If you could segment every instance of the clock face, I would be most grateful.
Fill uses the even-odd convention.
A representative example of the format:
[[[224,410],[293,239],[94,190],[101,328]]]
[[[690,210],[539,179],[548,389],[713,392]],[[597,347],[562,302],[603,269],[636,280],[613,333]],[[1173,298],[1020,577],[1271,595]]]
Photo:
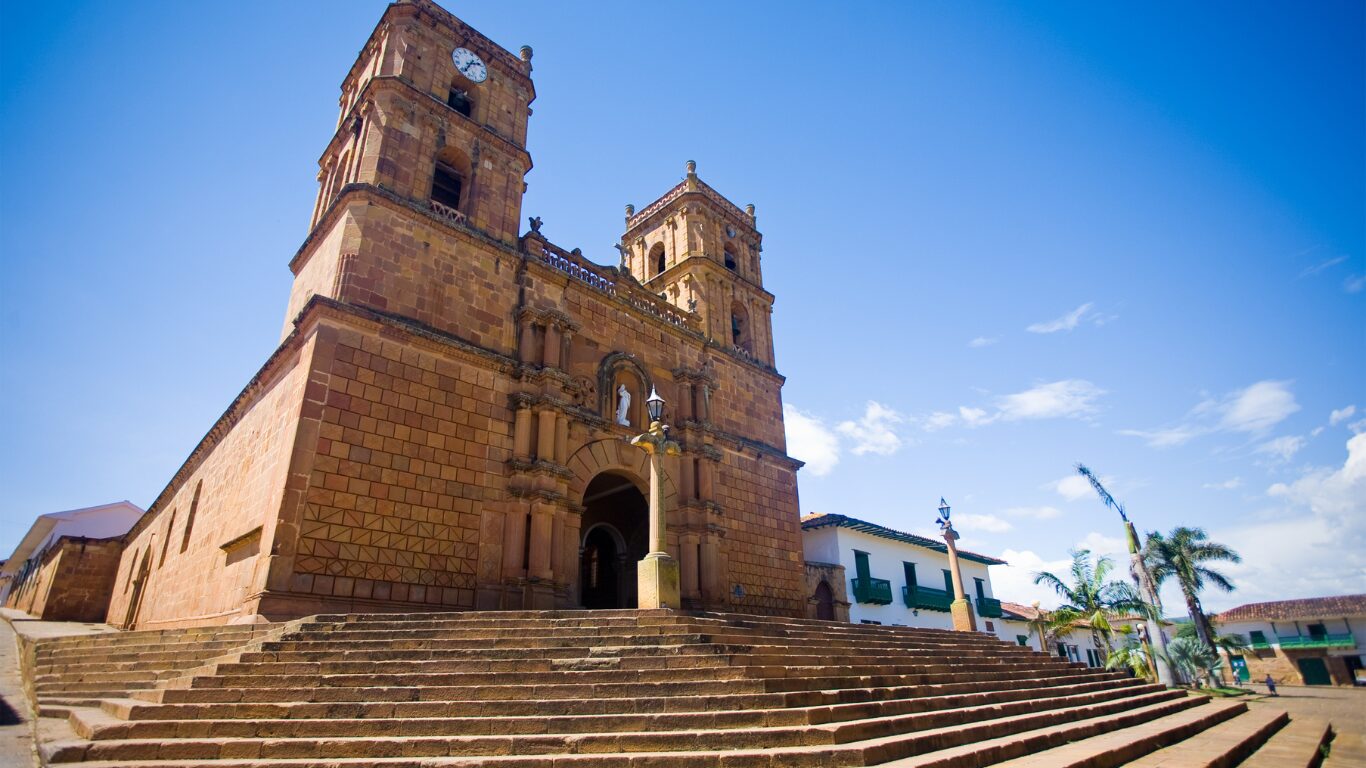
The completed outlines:
[[[488,74],[486,65],[474,52],[462,47],[455,49],[452,56],[455,67],[460,74],[475,83],[483,83],[487,78]]]

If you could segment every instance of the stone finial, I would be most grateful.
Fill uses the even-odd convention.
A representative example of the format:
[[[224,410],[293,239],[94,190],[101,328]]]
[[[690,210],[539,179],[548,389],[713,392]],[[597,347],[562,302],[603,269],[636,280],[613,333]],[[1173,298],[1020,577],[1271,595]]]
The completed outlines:
[[[692,160],[688,160],[686,163],[686,170],[689,175],[696,175],[696,162]]]
[[[629,203],[625,205],[625,213],[628,218],[635,214],[635,206]]]
[[[756,208],[754,203],[750,203],[745,206],[746,212],[751,219],[755,218],[756,212]]]
[[[519,51],[520,58],[523,62],[530,63],[532,59],[533,53],[532,47],[528,45],[522,45]]]

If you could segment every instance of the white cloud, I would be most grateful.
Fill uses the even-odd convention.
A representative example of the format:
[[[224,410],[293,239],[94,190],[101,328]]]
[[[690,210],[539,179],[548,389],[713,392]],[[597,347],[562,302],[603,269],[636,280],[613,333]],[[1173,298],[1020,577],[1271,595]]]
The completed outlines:
[[[1220,425],[1227,429],[1246,432],[1258,432],[1268,429],[1300,409],[1289,389],[1289,381],[1260,381],[1232,394],[1220,407],[1222,414]]]
[[[1035,573],[1048,571],[1067,581],[1070,575],[1071,559],[1068,555],[1055,560],[1047,560],[1031,550],[1006,549],[1000,556],[1009,564],[1004,566],[990,566],[993,593],[1000,599],[1027,605],[1038,600],[1043,608],[1055,608],[1061,603],[1058,595],[1050,589],[1033,583]],[[1128,580],[1128,560],[1127,547],[1122,540],[1091,532],[1082,540],[1073,544],[1074,548],[1090,549],[1093,557],[1100,555],[1109,556],[1115,563],[1110,577],[1115,580]]]
[[[972,348],[980,348],[996,344],[1000,339],[996,337],[987,337],[979,336],[969,341],[968,346]]]
[[[1297,436],[1282,436],[1260,444],[1254,449],[1256,453],[1270,456],[1276,461],[1280,463],[1288,462],[1306,443],[1304,438]]]
[[[818,419],[802,412],[790,404],[784,404],[783,411],[786,430],[788,454],[806,463],[806,470],[817,476],[827,475],[839,462],[839,446],[837,437]]]
[[[1345,279],[1343,283],[1343,287],[1346,292],[1354,294],[1362,291],[1366,286],[1366,275],[1352,275]]]
[[[1039,506],[1035,507],[1014,507],[1003,510],[1004,515],[1015,517],[1022,517],[1040,520],[1053,519],[1061,516],[1062,512],[1055,507],[1049,506]]]
[[[1117,434],[1139,437],[1151,447],[1158,448],[1180,446],[1198,437],[1218,432],[1241,432],[1251,434],[1263,433],[1300,409],[1290,388],[1290,382],[1265,380],[1228,393],[1221,398],[1207,398],[1191,409],[1182,423],[1151,430],[1127,429],[1119,430]]]
[[[1346,261],[1347,256],[1339,256],[1324,261],[1306,268],[1300,272],[1297,279],[1314,276],[1340,263]]]
[[[1000,418],[1007,420],[1062,418],[1077,418],[1096,412],[1095,400],[1105,392],[1088,381],[1076,379],[1069,379],[1036,386],[1028,390],[999,398],[996,403]]]
[[[1206,489],[1219,490],[1233,490],[1238,488],[1242,485],[1242,481],[1241,477],[1235,477],[1225,481],[1216,483],[1205,483],[1202,487]]]
[[[1079,474],[1072,474],[1045,486],[1054,490],[1068,501],[1075,501],[1093,493],[1092,487],[1087,479]],[[1109,478],[1102,478],[1102,483],[1106,482]]]
[[[1362,419],[1348,425],[1348,429],[1355,434],[1366,431],[1366,419]]]
[[[1008,531],[1013,528],[1011,523],[995,515],[970,513],[958,513],[953,516],[955,526],[965,531],[979,531],[991,533],[999,533]]]
[[[1356,408],[1353,403],[1343,408],[1331,410],[1329,421],[1330,426],[1335,426],[1344,421],[1352,417],[1356,412]]]
[[[1356,434],[1346,442],[1347,458],[1340,468],[1313,468],[1291,483],[1277,483],[1267,489],[1268,496],[1284,505],[1263,515],[1242,520],[1231,528],[1210,531],[1212,539],[1229,545],[1243,557],[1243,563],[1219,566],[1239,587],[1231,596],[1211,591],[1203,602],[1216,611],[1240,603],[1266,600],[1366,592],[1366,532],[1360,522],[1366,518],[1366,434]]]
[[[1172,447],[1182,445],[1199,436],[1206,434],[1208,430],[1199,429],[1191,427],[1180,426],[1176,427],[1154,430],[1118,430],[1117,434],[1142,438],[1150,447],[1159,448]]]
[[[959,406],[959,414],[965,424],[970,427],[974,427],[990,423],[995,420],[994,416],[989,417],[986,410],[982,409]]]
[[[922,419],[922,428],[926,431],[937,431],[953,425],[958,419],[957,415],[947,412],[935,412]]]
[[[836,430],[842,435],[849,438],[854,442],[853,453],[857,455],[872,453],[889,456],[901,447],[901,440],[893,430],[893,426],[905,420],[898,412],[875,401],[868,401],[863,416],[857,421],[844,421],[837,425]]]
[[[1062,331],[1070,331],[1076,328],[1086,314],[1094,305],[1091,301],[1080,306],[1074,310],[1062,316],[1049,321],[1032,324],[1025,328],[1029,333],[1047,334]]]

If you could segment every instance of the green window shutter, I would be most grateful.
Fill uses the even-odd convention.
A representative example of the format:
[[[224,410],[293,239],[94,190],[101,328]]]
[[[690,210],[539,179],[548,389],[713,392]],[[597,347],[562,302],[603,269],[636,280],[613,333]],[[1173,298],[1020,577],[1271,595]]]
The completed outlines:
[[[1250,631],[1250,643],[1261,644],[1266,644],[1267,642],[1264,631],[1259,630]]]
[[[865,580],[870,578],[870,574],[869,557],[868,553],[854,550],[857,579]]]
[[[1029,638],[1024,635],[1016,635],[1017,645],[1024,646],[1029,646]]]
[[[984,587],[984,580],[980,578],[974,578],[976,595],[979,599],[986,597]]]
[[[952,579],[952,575],[950,571],[944,568],[943,573],[946,593],[947,591],[951,597],[955,596]]]
[[[903,567],[906,581],[906,585],[910,590],[914,590],[917,585],[915,569],[915,563],[903,562]]]

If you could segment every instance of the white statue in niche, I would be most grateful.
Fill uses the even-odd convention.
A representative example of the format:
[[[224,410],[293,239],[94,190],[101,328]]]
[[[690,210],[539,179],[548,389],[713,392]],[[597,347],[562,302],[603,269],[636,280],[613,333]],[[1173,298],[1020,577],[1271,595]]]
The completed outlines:
[[[625,386],[620,384],[617,391],[618,397],[618,404],[616,414],[616,422],[621,425],[630,426],[629,413],[631,398],[631,394]]]

